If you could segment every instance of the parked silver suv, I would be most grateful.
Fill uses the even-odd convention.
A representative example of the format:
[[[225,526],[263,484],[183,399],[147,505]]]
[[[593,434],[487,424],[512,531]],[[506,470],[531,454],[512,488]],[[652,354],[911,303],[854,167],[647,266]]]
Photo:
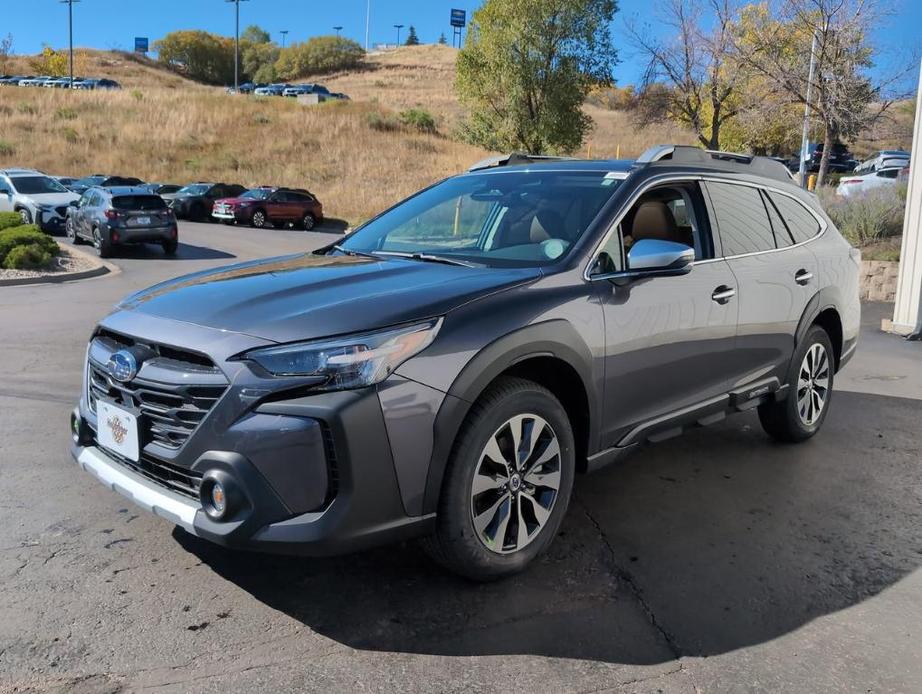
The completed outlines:
[[[345,552],[403,538],[421,537],[434,558],[462,575],[485,580],[517,572],[545,550],[557,533],[568,504],[575,474],[597,469],[646,443],[756,407],[767,434],[782,441],[801,442],[817,433],[829,411],[835,374],[854,353],[859,329],[858,253],[841,237],[812,194],[800,190],[777,161],[670,146],[653,149],[635,162],[562,160],[516,156],[489,160],[462,175],[438,183],[381,214],[338,243],[316,251],[201,272],[129,296],[96,329],[89,345],[83,394],[73,416],[74,458],[107,485],[198,536],[229,547],[308,554]]]
[[[80,197],[66,188],[54,178],[38,171],[30,169],[0,169],[0,211],[18,212],[24,224],[34,223],[47,232],[63,232],[68,205]]]

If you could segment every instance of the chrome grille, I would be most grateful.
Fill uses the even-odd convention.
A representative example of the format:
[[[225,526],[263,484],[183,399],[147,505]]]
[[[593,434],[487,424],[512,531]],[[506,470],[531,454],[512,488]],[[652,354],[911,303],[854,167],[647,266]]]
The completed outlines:
[[[123,336],[104,333],[96,337],[90,346],[87,376],[87,395],[89,408],[95,412],[97,399],[103,399],[138,413],[140,418],[142,440],[154,442],[168,449],[175,450],[182,446],[228,388],[226,376],[205,357],[163,345],[144,343]],[[140,343],[156,355],[144,361],[138,375],[126,384],[110,378],[106,365],[109,356],[117,350]]]

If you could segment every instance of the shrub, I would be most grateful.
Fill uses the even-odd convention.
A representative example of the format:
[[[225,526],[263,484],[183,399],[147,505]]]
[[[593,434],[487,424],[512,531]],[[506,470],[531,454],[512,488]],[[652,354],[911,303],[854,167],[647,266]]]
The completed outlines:
[[[144,97],[142,92],[140,90],[136,89],[132,89],[130,92],[131,96],[137,101],[142,101]]]
[[[355,68],[361,65],[365,56],[365,52],[361,45],[352,40],[337,36],[317,36],[301,43],[296,43],[281,50],[275,68],[280,79],[288,79],[315,74],[333,72]]]
[[[22,222],[20,215],[16,212],[0,212],[0,231],[10,228],[21,226]]]
[[[437,129],[435,118],[429,112],[422,109],[409,109],[401,112],[398,117],[401,123],[410,128],[426,134],[437,134]]]
[[[61,120],[72,120],[77,119],[78,115],[77,111],[71,108],[62,107],[57,109],[54,115],[55,118]]]
[[[49,257],[57,255],[59,251],[58,246],[51,237],[43,233],[34,225],[22,225],[0,230],[0,262],[5,268],[9,254],[15,249],[21,247],[34,247],[40,252],[47,253]]]
[[[829,187],[818,192],[825,210],[841,233],[855,246],[862,247],[884,239],[900,235],[902,231],[905,206],[905,186],[872,189],[863,194],[841,197],[835,195]]]
[[[367,117],[368,126],[373,130],[381,132],[393,132],[401,129],[401,123],[392,115],[378,112],[370,112]]]
[[[51,254],[47,251],[34,245],[21,245],[13,248],[6,256],[3,263],[4,269],[33,270],[43,269],[48,266],[52,258]]]
[[[10,156],[14,155],[16,151],[14,146],[8,142],[0,139],[0,156]]]
[[[79,137],[77,132],[74,128],[66,127],[61,129],[61,134],[64,139],[70,144],[74,144],[78,141]]]

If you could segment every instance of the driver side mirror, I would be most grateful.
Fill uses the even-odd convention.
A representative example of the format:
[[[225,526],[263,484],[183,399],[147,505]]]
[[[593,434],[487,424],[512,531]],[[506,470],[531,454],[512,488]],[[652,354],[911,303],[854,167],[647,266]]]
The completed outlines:
[[[619,286],[625,285],[636,279],[661,276],[675,276],[690,273],[695,257],[694,249],[684,244],[669,241],[650,239],[641,239],[633,245],[627,255],[627,267],[625,271],[597,275],[592,278],[608,280]]]
[[[79,206],[79,199],[77,200],[72,200],[68,202],[68,206],[70,207],[74,207],[75,208]]]

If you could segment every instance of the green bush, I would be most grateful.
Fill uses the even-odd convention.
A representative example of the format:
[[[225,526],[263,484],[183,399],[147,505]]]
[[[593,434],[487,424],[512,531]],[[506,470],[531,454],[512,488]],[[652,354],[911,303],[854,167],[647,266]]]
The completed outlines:
[[[18,212],[0,212],[0,231],[10,228],[20,226],[22,225],[22,220]]]
[[[53,239],[42,232],[34,225],[22,225],[0,230],[0,265],[7,267],[8,256],[17,248],[28,247],[34,247],[38,252],[47,254],[49,258],[58,254],[59,250],[57,245]],[[22,252],[17,252],[20,257]]]
[[[905,184],[892,187],[873,189],[861,194],[854,194],[848,197],[836,196],[832,188],[823,188],[818,194],[825,210],[841,233],[856,247],[861,247],[902,234],[906,197]]]
[[[316,36],[304,42],[293,44],[281,50],[275,66],[278,78],[285,80],[321,73],[328,73],[356,68],[363,64],[365,52],[361,45],[354,41],[343,37],[329,35],[327,36]]]
[[[381,132],[393,132],[401,129],[401,123],[392,114],[385,114],[378,112],[370,112],[367,116],[367,122],[369,127],[373,130]]]
[[[56,119],[63,120],[73,120],[78,118],[78,114],[77,111],[71,108],[62,107],[57,109],[54,116]]]
[[[435,119],[429,112],[422,109],[409,109],[401,112],[398,117],[401,123],[409,128],[417,130],[419,132],[427,134],[437,134],[437,128]]]
[[[6,256],[3,262],[3,267],[7,269],[30,270],[36,270],[45,268],[50,263],[52,256],[49,252],[35,245],[21,245],[13,248]]]
[[[16,151],[14,146],[8,142],[0,139],[0,156],[10,156],[14,155]]]

